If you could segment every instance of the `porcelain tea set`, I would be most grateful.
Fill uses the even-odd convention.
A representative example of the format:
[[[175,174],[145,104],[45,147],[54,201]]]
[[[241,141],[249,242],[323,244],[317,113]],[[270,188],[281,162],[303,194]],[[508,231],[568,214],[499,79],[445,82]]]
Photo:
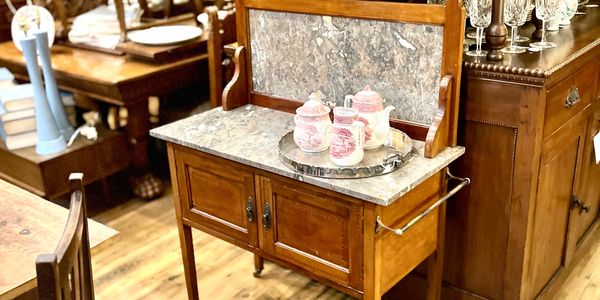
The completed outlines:
[[[328,116],[332,109],[323,103],[322,96],[319,92],[311,94],[303,106],[299,107],[294,118],[295,126],[293,135],[295,144],[304,152],[321,152],[329,149],[329,159],[338,166],[351,166],[360,163],[364,156],[364,150],[374,149],[383,145],[386,141],[390,131],[389,116],[394,107],[392,106],[383,107],[383,100],[381,96],[367,85],[364,90],[353,96],[346,96],[343,107],[333,107],[333,124]]]

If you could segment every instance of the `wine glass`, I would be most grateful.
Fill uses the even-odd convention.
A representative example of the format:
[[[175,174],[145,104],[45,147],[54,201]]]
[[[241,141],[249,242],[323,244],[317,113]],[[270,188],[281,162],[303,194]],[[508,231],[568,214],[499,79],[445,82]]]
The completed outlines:
[[[540,42],[531,43],[529,46],[539,48],[553,48],[557,46],[555,43],[547,42],[546,37],[545,26],[547,21],[556,17],[558,12],[559,6],[559,0],[536,0],[536,7],[535,12],[538,19],[542,20],[542,37]]]
[[[476,50],[468,51],[465,53],[470,56],[484,56],[488,53],[482,50],[481,47],[484,29],[486,27],[491,23],[491,16],[492,0],[470,0],[468,6],[471,26],[476,27],[476,39],[477,43]]]
[[[523,47],[519,47],[514,44],[517,36],[516,32],[519,26],[524,24],[526,20],[528,12],[528,0],[505,0],[504,5],[504,20],[506,24],[511,27],[511,36],[513,37],[510,41],[510,46],[502,49],[502,52],[514,54],[526,52]]]

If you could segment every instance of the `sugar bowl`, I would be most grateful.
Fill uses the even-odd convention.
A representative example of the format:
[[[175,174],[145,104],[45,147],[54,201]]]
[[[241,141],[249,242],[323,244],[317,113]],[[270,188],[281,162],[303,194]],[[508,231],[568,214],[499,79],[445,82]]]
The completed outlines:
[[[300,107],[296,109],[296,114],[294,117],[295,126],[293,135],[295,143],[299,146],[302,151],[309,152],[320,152],[328,149],[331,143],[332,135],[332,123],[329,117],[331,109],[323,103],[318,94],[312,93],[307,101]]]

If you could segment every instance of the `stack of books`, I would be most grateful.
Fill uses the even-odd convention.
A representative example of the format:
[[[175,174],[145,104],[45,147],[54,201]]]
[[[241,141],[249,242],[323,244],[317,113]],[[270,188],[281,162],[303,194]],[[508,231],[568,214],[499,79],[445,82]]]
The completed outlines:
[[[37,133],[34,104],[33,87],[29,84],[15,84],[14,77],[6,68],[0,68],[0,139],[4,141],[5,147],[9,150],[13,150],[33,146],[37,143]],[[60,93],[67,115],[67,117],[72,126],[76,126],[76,118],[75,101],[72,93],[65,92]]]
[[[0,87],[0,137],[4,142],[7,149],[12,150],[33,146],[37,143],[37,134],[34,105],[33,90],[31,84],[22,84],[20,85],[6,86]]]

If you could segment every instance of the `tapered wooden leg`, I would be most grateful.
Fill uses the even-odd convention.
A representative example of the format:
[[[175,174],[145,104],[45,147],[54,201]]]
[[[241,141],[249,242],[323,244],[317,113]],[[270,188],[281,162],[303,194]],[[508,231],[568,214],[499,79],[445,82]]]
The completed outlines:
[[[427,281],[428,281],[427,296],[427,300],[436,300],[440,299],[442,286],[443,264],[444,253],[445,237],[446,211],[446,203],[444,203],[438,207],[438,238],[436,251],[428,258],[428,262]]]
[[[264,267],[264,259],[260,256],[258,254],[254,254],[254,262],[255,270],[253,274],[254,277],[260,277],[262,271]]]
[[[181,249],[185,276],[188,296],[188,299],[193,300],[198,300],[199,298],[197,282],[197,278],[195,261],[193,245],[193,238],[192,236],[191,227],[182,224],[179,220],[178,224]]]

